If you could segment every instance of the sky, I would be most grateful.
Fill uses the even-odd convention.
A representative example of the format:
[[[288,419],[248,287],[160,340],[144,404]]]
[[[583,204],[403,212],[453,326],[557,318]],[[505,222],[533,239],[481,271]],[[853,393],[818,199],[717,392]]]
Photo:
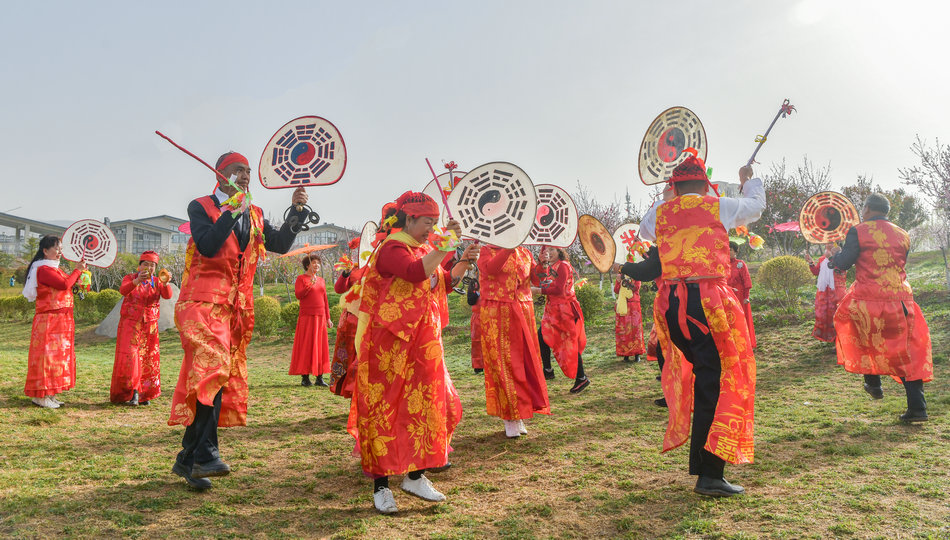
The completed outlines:
[[[213,174],[154,134],[159,129],[209,162],[229,149],[246,154],[255,170],[265,144],[279,127],[298,116],[317,115],[334,122],[345,140],[348,156],[345,176],[334,186],[308,188],[311,205],[325,221],[356,228],[407,189],[421,190],[431,177],[424,160],[457,162],[463,171],[491,161],[510,161],[525,170],[535,184],[552,183],[574,192],[579,181],[601,201],[622,200],[628,189],[634,202],[645,203],[652,190],[640,182],[636,156],[646,128],[659,113],[672,106],[690,107],[704,123],[714,181],[733,181],[786,97],[798,111],[778,122],[758,156],[757,172],[765,173],[775,161],[830,165],[833,189],[852,184],[858,175],[869,175],[885,189],[899,186],[898,169],[917,163],[910,147],[917,138],[950,140],[950,72],[947,68],[949,2],[934,1],[685,1],[677,2],[520,0],[353,2],[104,2],[8,2],[0,26],[0,160],[5,166],[0,195],[0,211],[39,220],[132,219],[164,214],[185,218],[188,201],[212,191]],[[254,202],[279,221],[290,200],[290,190],[265,190],[253,173]]]

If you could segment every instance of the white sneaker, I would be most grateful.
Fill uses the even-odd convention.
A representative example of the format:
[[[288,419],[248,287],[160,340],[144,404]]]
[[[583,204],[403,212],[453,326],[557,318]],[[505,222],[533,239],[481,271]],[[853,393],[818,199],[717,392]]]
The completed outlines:
[[[505,428],[505,433],[508,438],[516,438],[520,437],[521,433],[518,421],[508,420],[503,420]]]
[[[387,514],[397,513],[398,509],[395,502],[393,492],[387,487],[373,493],[375,507],[380,513]]]
[[[64,405],[65,403],[57,399],[56,397],[52,396],[48,396],[50,400],[60,406]]]
[[[32,402],[39,407],[55,409],[55,408],[59,408],[60,405],[55,402],[48,397],[41,398],[32,398]]]
[[[518,420],[518,426],[519,432],[521,435],[525,435],[528,433],[525,425],[523,421],[524,420]]]
[[[404,477],[401,487],[402,490],[425,500],[433,502],[441,502],[446,500],[446,497],[440,492],[435,489],[431,482],[423,475],[415,480],[411,480],[408,476]]]

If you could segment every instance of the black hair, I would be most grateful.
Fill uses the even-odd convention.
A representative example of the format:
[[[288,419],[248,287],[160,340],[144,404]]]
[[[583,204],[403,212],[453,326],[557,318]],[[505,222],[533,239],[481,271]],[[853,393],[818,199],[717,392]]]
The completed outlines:
[[[404,211],[400,210],[395,213],[396,219],[397,217],[395,224],[393,224],[392,228],[405,228],[408,217]]]
[[[737,254],[739,251],[739,245],[734,241],[730,241],[729,244],[731,250],[736,252]]]
[[[25,274],[27,277],[34,263],[44,258],[45,258],[45,250],[51,248],[60,243],[60,237],[53,235],[47,235],[40,240],[37,252],[33,257],[28,266]]]
[[[709,183],[705,180],[686,180],[682,181],[674,182],[674,193],[679,192],[700,192],[704,190]]]
[[[564,261],[568,259],[567,253],[563,248],[551,246],[543,246],[541,250],[548,249],[552,249],[556,251],[558,260]]]

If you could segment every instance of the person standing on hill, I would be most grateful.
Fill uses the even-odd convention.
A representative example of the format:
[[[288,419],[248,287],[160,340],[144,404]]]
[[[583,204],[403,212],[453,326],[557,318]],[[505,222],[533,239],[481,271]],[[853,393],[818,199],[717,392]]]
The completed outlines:
[[[739,172],[741,199],[710,196],[705,163],[691,155],[676,167],[669,181],[675,193],[672,200],[657,203],[643,216],[639,232],[642,239],[656,242],[657,256],[646,258],[645,271],[633,271],[633,264],[624,265],[622,272],[636,280],[647,281],[662,276],[654,310],[658,338],[665,360],[662,383],[669,410],[669,422],[663,446],[664,452],[678,447],[690,439],[689,474],[698,476],[694,491],[703,495],[721,497],[744,493],[744,488],[724,480],[724,463],[752,463],[754,453],[753,432],[755,377],[755,360],[741,305],[727,282],[730,272],[728,230],[757,220],[765,207],[765,192],[760,179],[753,179],[751,166],[742,167]],[[674,355],[674,345],[683,355]]]
[[[329,386],[323,379],[323,374],[330,373],[330,358],[327,329],[334,327],[330,317],[326,287],[324,279],[317,275],[321,267],[320,258],[315,255],[307,255],[301,261],[305,273],[297,277],[295,284],[295,295],[300,304],[292,351],[292,359],[289,371],[289,375],[301,375],[301,386],[309,386],[313,384],[324,387]],[[316,376],[315,382],[311,384],[310,373]]]
[[[200,197],[188,205],[191,231],[179,298],[175,307],[175,319],[184,352],[168,425],[186,425],[182,446],[172,470],[193,488],[203,490],[211,487],[210,477],[228,475],[231,468],[219,458],[217,427],[246,426],[248,394],[246,350],[251,338],[254,322],[253,282],[257,264],[266,251],[286,254],[296,238],[288,219],[279,230],[263,218],[263,211],[238,192],[248,190],[251,170],[248,160],[238,152],[227,152],[219,158],[215,167],[221,176],[212,195]],[[296,210],[305,205],[308,198],[305,189],[300,187],[293,192],[290,213],[302,222],[308,214],[308,209]],[[237,188],[225,180],[234,177]]]
[[[899,418],[903,422],[922,422],[929,419],[922,384],[933,379],[932,349],[929,329],[906,277],[905,268],[910,245],[909,234],[886,218],[890,208],[888,199],[880,193],[871,193],[865,202],[862,214],[863,221],[849,230],[840,253],[834,256],[831,265],[842,272],[855,265],[855,281],[839,304],[834,316],[834,325],[837,336],[836,350],[838,362],[847,372],[864,374],[864,390],[875,399],[883,399],[880,375],[890,375],[901,380],[906,393],[907,409]]]
[[[57,394],[73,388],[76,382],[75,325],[73,317],[73,297],[71,289],[87,266],[83,260],[78,263],[72,273],[67,275],[59,266],[62,250],[59,237],[48,235],[40,240],[38,249],[27,269],[27,276],[22,295],[36,304],[36,312],[33,319],[24,393],[31,398],[35,405],[45,408],[58,408],[64,404],[56,398]]]
[[[647,353],[643,337],[642,318],[640,302],[640,282],[618,274],[614,287],[614,293],[618,295],[615,307],[615,351],[617,356],[622,356],[625,361],[630,361],[630,356],[634,356],[633,362],[640,362],[640,355]]]
[[[156,277],[159,255],[153,251],[144,251],[139,258],[138,272],[126,275],[118,291],[123,295],[117,332],[115,356],[109,401],[117,404],[146,405],[161,394],[160,371],[160,356],[158,323],[160,312],[160,298],[169,299],[173,292],[168,284],[171,276],[166,269]]]

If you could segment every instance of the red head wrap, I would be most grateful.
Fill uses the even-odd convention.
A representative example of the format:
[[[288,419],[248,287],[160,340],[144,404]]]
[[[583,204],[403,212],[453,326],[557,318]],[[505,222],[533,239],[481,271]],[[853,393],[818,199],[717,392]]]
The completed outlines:
[[[708,182],[708,178],[706,175],[706,166],[702,160],[694,156],[689,156],[675,168],[669,181],[673,183],[684,181],[691,181],[696,180]]]
[[[249,167],[249,163],[246,157],[239,153],[235,152],[229,152],[222,155],[218,160],[215,167],[219,172],[223,172],[229,165],[236,163],[241,163]]]
[[[159,259],[159,255],[154,251],[148,250],[143,252],[139,258],[139,262],[152,262],[158,265]]]
[[[439,207],[433,198],[421,192],[417,192],[407,191],[396,200],[396,205],[398,210],[404,212],[407,216],[420,217],[429,217],[438,218],[440,213]]]

